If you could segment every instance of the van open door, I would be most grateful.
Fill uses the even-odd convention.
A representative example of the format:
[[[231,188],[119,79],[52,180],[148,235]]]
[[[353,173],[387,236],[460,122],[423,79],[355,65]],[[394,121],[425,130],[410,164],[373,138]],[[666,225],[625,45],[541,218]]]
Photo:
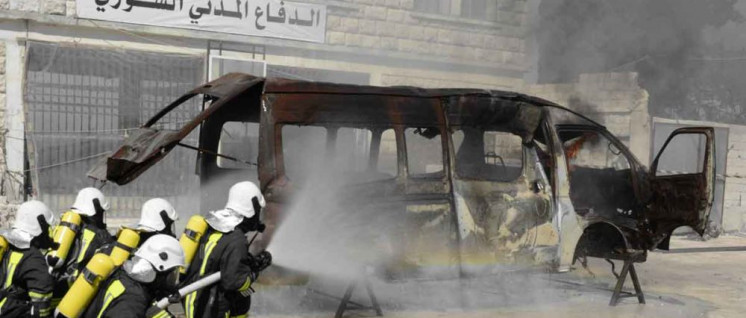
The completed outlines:
[[[650,183],[652,194],[652,198],[647,211],[647,218],[650,223],[650,228],[657,241],[663,240],[667,242],[670,234],[677,228],[683,226],[688,226],[701,235],[705,232],[714,197],[715,175],[715,154],[714,131],[713,127],[688,127],[675,130],[668,138],[652,163]],[[667,244],[663,243],[661,248],[665,248]]]

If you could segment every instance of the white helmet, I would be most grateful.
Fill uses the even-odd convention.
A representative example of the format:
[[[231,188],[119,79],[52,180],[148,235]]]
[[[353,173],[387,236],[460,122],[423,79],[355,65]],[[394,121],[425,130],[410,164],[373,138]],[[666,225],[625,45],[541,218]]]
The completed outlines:
[[[179,266],[184,267],[185,265],[185,258],[183,250],[178,240],[171,236],[163,234],[156,234],[145,241],[138,249],[134,255],[147,261],[158,271],[162,272]]]
[[[16,216],[13,224],[11,230],[5,230],[2,234],[10,243],[19,248],[29,248],[31,240],[49,230],[48,226],[54,223],[54,216],[52,212],[44,203],[35,200],[31,200],[20,205],[16,213]],[[40,215],[47,224],[42,224],[39,219]],[[43,226],[48,228],[43,228]]]
[[[166,221],[161,214],[164,212],[166,217],[173,222],[178,219],[178,215],[174,208],[167,200],[160,198],[153,198],[144,203],[141,209],[141,219],[135,227],[136,229],[147,232],[156,232],[164,230],[166,226]]]
[[[177,240],[169,235],[161,234],[156,234],[148,239],[140,246],[131,259],[124,263],[123,267],[129,276],[140,282],[147,283],[153,282],[156,278],[158,272],[165,272],[171,269],[181,266],[185,266],[185,258],[183,250]],[[174,274],[173,281],[174,285],[178,278],[178,269],[170,274]]]
[[[244,181],[235,184],[230,188],[227,202],[225,208],[232,210],[247,218],[253,217],[255,213],[252,199],[256,197],[260,206],[264,207],[266,204],[264,197],[258,187],[253,183],[249,181]]]
[[[96,213],[96,209],[94,204],[94,200],[98,200],[100,207],[104,210],[108,210],[110,206],[108,201],[100,190],[92,187],[88,187],[83,189],[79,191],[75,201],[71,208],[71,209],[80,214],[88,216],[94,216]]]

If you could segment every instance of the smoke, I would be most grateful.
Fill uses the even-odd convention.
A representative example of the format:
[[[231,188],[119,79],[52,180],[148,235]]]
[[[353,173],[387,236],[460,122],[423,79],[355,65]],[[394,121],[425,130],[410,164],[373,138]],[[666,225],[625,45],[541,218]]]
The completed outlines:
[[[737,9],[744,9],[744,1],[730,0],[701,1],[691,0],[680,1],[668,0],[658,1],[638,0],[624,1],[602,0],[541,1],[536,24],[532,31],[538,43],[539,82],[574,82],[580,73],[597,73],[629,71],[638,73],[639,85],[650,93],[650,111],[652,115],[673,118],[720,121],[740,123],[746,119],[738,112],[746,97],[738,92],[743,84],[742,76],[746,63],[728,57],[743,56],[743,45],[736,44],[743,33],[743,16]]]

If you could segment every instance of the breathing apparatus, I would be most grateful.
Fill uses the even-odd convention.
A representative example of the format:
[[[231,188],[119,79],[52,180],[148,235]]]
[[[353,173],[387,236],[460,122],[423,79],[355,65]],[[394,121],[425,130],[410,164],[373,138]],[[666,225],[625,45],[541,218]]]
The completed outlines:
[[[155,235],[164,234],[174,236],[173,231],[174,222],[178,219],[178,215],[172,205],[167,201],[161,198],[156,198],[148,200],[144,203],[141,209],[141,217],[138,223],[131,227],[123,227],[117,235],[117,240],[113,249],[110,255],[116,266],[119,266],[129,259],[132,252],[136,249],[140,242],[144,242]]]
[[[111,258],[115,266],[120,266],[128,259],[130,255],[137,247],[139,243],[142,238],[140,233],[132,229],[126,228],[121,228],[117,236],[117,240],[114,244],[114,246],[110,254],[110,258]]]
[[[81,232],[82,223],[91,224],[99,228],[107,228],[104,219],[104,213],[109,207],[109,203],[103,194],[99,189],[90,187],[79,190],[75,200],[70,209],[62,215],[61,220],[52,233],[53,241],[56,246],[50,250],[46,257],[48,265],[55,269],[62,267],[69,255],[70,251],[77,236]]]
[[[205,220],[205,218],[199,215],[194,215],[189,220],[185,228],[184,233],[180,236],[179,242],[185,254],[185,266],[181,270],[181,274],[186,274],[186,271],[191,263],[198,249],[200,240],[206,231],[208,226]]]
[[[158,234],[151,237],[135,252],[134,257],[123,264],[123,268],[129,276],[154,291],[164,290],[160,293],[170,293],[176,290],[176,286],[178,282],[178,267],[184,266],[184,256],[177,240],[169,235]],[[111,257],[98,252],[89,262],[86,267],[77,278],[58,306],[55,317],[77,318],[88,307],[98,291],[100,284],[106,280],[117,267]],[[134,230],[124,229],[132,232],[119,233],[129,237],[132,233],[137,234]]]
[[[78,276],[68,291],[59,303],[55,313],[55,317],[77,318],[88,307],[95,296],[101,283],[106,280],[116,267],[110,257],[102,253],[97,253],[92,258]]]
[[[8,249],[9,245],[8,241],[2,236],[0,236],[0,261],[1,263],[3,258],[5,254],[5,253]]]
[[[58,247],[49,252],[46,257],[48,265],[56,269],[61,267],[65,262],[71,249],[72,245],[77,234],[80,230],[81,218],[77,213],[70,211],[63,213],[60,223],[56,227],[53,233],[53,241]]]

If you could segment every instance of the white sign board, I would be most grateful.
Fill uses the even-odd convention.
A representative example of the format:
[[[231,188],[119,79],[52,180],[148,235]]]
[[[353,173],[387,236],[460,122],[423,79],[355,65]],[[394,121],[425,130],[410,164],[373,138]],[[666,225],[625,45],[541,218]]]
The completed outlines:
[[[322,43],[325,39],[326,15],[326,6],[322,5],[273,0],[76,0],[78,17],[92,19],[177,28],[183,28],[246,35],[290,39]]]

